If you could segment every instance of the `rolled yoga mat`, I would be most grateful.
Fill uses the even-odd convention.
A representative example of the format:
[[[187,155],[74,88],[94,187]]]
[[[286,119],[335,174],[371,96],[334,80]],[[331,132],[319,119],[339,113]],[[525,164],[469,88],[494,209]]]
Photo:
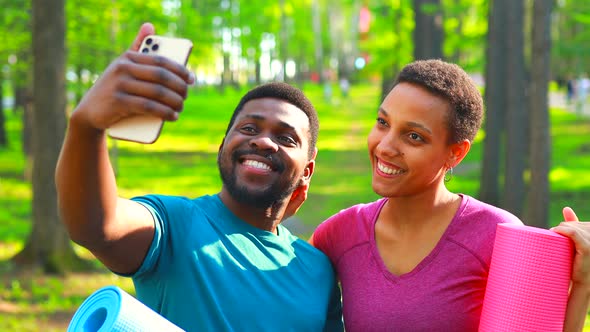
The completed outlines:
[[[129,294],[116,286],[106,286],[96,291],[92,294],[83,302],[74,315],[68,327],[68,332],[101,332],[114,331],[118,332],[145,331],[162,331],[179,332],[183,330],[176,326]]]
[[[567,303],[573,258],[573,245],[570,239],[566,237],[549,230],[529,226],[506,224],[498,224],[481,316],[479,331],[517,331],[521,332],[530,331],[562,331]]]

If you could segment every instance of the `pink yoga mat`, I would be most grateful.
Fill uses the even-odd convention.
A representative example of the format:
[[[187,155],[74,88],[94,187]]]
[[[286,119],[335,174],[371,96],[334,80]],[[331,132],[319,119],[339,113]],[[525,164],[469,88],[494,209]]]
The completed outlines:
[[[562,331],[567,302],[573,257],[573,244],[568,238],[549,230],[529,226],[506,224],[498,224],[482,312],[479,331],[517,331],[521,332],[530,331]]]

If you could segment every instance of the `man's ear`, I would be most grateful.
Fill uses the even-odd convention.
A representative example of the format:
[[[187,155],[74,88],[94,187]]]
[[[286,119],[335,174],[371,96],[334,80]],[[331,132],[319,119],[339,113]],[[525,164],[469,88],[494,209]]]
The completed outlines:
[[[224,137],[221,142],[218,149],[218,153],[219,155],[219,151],[220,153],[224,145],[225,139],[225,137]]]
[[[467,139],[463,139],[465,140],[455,143],[451,144],[449,158],[446,165],[450,168],[456,167],[465,157],[469,151],[471,146],[471,142]]]
[[[315,148],[314,152],[311,159],[309,160],[307,165],[304,171],[303,175],[303,179],[307,180],[308,183],[314,173],[315,165],[315,159],[317,155],[319,149]]]

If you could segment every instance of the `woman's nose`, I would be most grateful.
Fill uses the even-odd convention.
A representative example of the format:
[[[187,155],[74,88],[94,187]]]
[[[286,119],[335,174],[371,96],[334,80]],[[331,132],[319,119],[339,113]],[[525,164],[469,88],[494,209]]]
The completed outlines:
[[[401,151],[400,142],[400,138],[393,135],[384,135],[381,139],[378,145],[378,150],[384,155],[392,157],[399,155],[404,155]]]

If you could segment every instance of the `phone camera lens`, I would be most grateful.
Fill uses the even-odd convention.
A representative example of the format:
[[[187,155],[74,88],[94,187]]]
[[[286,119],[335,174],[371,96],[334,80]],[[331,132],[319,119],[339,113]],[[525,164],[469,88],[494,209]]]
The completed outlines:
[[[159,45],[157,44],[155,44],[151,47],[153,51],[157,51],[159,47]]]
[[[145,43],[147,44],[145,45],[150,45],[152,43],[152,39],[151,38],[147,38]]]
[[[149,49],[147,48],[143,48],[141,52],[144,53],[148,53],[149,51]]]

